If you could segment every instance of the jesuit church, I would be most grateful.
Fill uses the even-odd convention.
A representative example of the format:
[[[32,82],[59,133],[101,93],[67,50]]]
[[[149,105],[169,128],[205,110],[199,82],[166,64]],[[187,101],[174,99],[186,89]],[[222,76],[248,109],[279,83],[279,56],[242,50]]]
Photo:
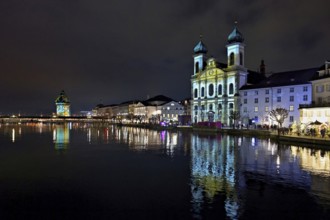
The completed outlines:
[[[191,107],[192,122],[194,123],[206,121],[220,121],[224,124],[229,125],[232,123],[229,117],[232,111],[240,111],[240,101],[239,89],[248,83],[255,83],[251,81],[265,78],[264,74],[247,70],[244,64],[244,59],[245,47],[243,35],[238,31],[237,27],[228,35],[227,54],[227,64],[225,64],[218,62],[212,57],[207,56],[208,49],[201,39],[194,48],[194,53],[193,57],[194,61],[194,72],[191,78],[192,98],[192,109]]]

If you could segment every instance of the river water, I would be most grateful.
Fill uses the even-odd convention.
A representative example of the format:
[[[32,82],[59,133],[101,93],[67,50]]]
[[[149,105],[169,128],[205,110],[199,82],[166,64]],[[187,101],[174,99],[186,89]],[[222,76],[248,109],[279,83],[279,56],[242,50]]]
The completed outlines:
[[[33,123],[21,125],[0,125],[0,219],[330,219],[330,150],[305,147],[294,145],[278,145],[269,140],[250,137],[225,136],[218,134],[195,134],[188,132],[155,131],[146,129],[125,127],[103,126],[92,124],[40,124]]]

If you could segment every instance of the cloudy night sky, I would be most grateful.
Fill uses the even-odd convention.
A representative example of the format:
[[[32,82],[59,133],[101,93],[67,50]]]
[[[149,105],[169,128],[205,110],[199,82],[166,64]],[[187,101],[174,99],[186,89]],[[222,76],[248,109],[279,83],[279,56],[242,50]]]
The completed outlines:
[[[190,78],[193,73],[193,48],[198,43],[200,34],[209,51],[207,55],[215,57],[219,62],[226,62],[226,38],[233,29],[235,20],[238,20],[238,28],[245,38],[245,64],[248,69],[257,70],[261,59],[265,60],[266,72],[276,72],[322,66],[325,60],[330,59],[330,4],[328,0],[301,1],[289,0],[234,0],[228,1],[214,0],[92,0],[3,0],[0,3],[0,71],[1,75],[0,86],[1,107],[0,114],[20,113],[25,114],[50,114],[55,111],[54,101],[61,90],[65,90],[71,101],[71,107],[73,114],[82,110],[91,110],[96,104],[115,104],[135,99],[143,99],[161,94],[179,100],[190,97]]]

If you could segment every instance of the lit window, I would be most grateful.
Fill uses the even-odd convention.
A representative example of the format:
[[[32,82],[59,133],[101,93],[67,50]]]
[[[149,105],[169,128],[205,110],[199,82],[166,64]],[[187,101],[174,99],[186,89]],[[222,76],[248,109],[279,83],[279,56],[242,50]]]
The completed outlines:
[[[268,112],[269,111],[269,107],[267,105],[265,108],[265,112]]]
[[[303,97],[303,101],[308,101],[308,95],[304,95]]]
[[[234,53],[230,53],[230,60],[229,65],[234,65]]]
[[[294,122],[294,116],[290,116],[289,118],[290,122]]]
[[[258,112],[258,107],[257,105],[254,109],[255,112]]]
[[[292,105],[289,106],[289,111],[294,111],[294,106]]]
[[[293,102],[294,100],[294,96],[290,96],[290,102]]]
[[[233,94],[234,92],[234,88],[233,83],[230,83],[229,88],[229,94]]]
[[[320,86],[316,86],[316,89],[317,93],[322,93],[324,90],[324,86],[322,85],[318,85]]]
[[[213,96],[214,94],[214,85],[212,84],[210,84],[208,90],[209,90],[208,93],[209,91],[209,96]]]
[[[222,84],[219,84],[218,87],[218,95],[222,95]]]

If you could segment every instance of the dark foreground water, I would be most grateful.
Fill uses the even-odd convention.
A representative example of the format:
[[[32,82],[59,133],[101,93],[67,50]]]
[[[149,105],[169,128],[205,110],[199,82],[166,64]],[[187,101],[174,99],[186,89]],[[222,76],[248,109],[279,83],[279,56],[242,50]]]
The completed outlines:
[[[296,146],[279,146],[269,141],[248,137],[236,137],[216,135],[199,135],[188,133],[160,132],[136,128],[101,127],[94,125],[81,124],[55,125],[34,124],[13,126],[1,124],[0,129],[0,219],[330,219],[330,151]]]

